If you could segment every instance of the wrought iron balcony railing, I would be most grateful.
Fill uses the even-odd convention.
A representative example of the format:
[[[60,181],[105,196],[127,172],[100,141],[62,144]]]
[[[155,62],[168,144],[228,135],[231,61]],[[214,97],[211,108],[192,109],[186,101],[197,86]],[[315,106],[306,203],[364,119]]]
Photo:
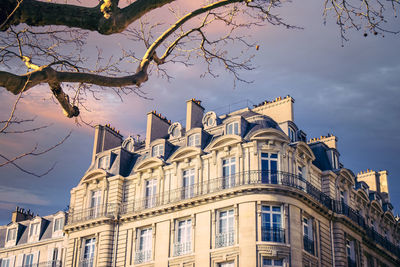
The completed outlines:
[[[152,250],[139,250],[135,252],[135,256],[134,261],[135,264],[139,264],[143,263],[148,262],[151,260],[152,254]]]
[[[178,242],[174,243],[174,256],[179,256],[187,254],[191,252],[192,250],[191,245],[192,247],[192,243],[190,241],[188,242]]]
[[[86,221],[102,217],[106,217],[111,218],[115,216],[117,214],[118,210],[118,206],[115,204],[108,204],[106,205],[100,205],[95,207],[89,208],[83,210],[73,211],[74,210],[69,211],[67,219],[67,223],[68,225],[79,222]]]
[[[356,261],[350,257],[347,258],[348,266],[349,267],[357,267]]]
[[[285,241],[285,230],[281,228],[273,227],[266,227],[262,226],[261,229],[261,239],[262,241],[273,242],[284,243]]]
[[[308,252],[309,253],[314,255],[314,240],[310,239],[306,234],[305,236],[304,234],[303,239],[304,250]]]
[[[234,237],[235,233],[232,229],[231,231],[221,232],[222,233],[217,233],[215,237],[215,247],[217,248],[230,246],[234,245]]]
[[[18,267],[60,267],[62,266],[62,262],[58,260],[54,260],[54,261],[43,262],[32,264],[34,263],[30,264],[20,265],[15,265]]]
[[[93,267],[95,266],[94,262],[94,258],[82,258],[84,259],[80,259],[78,266],[81,267]]]
[[[265,185],[272,186],[285,186],[300,190],[333,212],[344,215],[364,229],[368,238],[381,245],[386,249],[400,257],[400,248],[392,243],[367,225],[363,217],[356,211],[344,203],[331,198],[302,177],[294,174],[278,171],[246,171],[223,177],[208,180],[201,183],[197,183],[190,186],[175,189],[122,204],[117,211],[115,206],[111,205],[97,211],[90,209],[78,212],[70,211],[68,218],[68,224],[103,216],[111,217],[117,212],[121,215],[139,212],[147,209],[169,204],[194,198],[204,195],[220,192],[225,193],[231,190],[237,189],[242,186],[261,186]]]

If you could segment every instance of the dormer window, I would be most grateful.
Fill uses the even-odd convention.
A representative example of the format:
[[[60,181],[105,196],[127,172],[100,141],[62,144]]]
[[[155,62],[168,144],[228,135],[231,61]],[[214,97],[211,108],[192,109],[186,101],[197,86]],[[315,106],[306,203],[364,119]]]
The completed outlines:
[[[332,153],[332,169],[336,170],[337,169],[339,168],[338,156],[337,155],[334,151],[330,152]]]
[[[174,138],[178,138],[182,136],[182,127],[180,123],[178,122],[173,123],[171,126],[170,126],[168,130],[168,135],[169,133],[170,137]]]
[[[40,235],[39,234],[40,223],[33,223],[32,225],[31,223],[30,230],[29,236],[31,237]]]
[[[239,123],[237,122],[233,122],[228,124],[227,123],[226,134],[233,134],[238,135],[239,133]]]
[[[107,155],[102,157],[99,159],[99,168],[102,169],[108,169],[110,164],[110,157],[111,156]]]
[[[163,156],[164,152],[164,145],[162,144],[157,145],[153,146],[152,151],[152,156],[154,157],[158,157]]]
[[[7,238],[7,242],[11,241],[15,241],[16,239],[17,229],[15,228],[10,229],[8,231]]]
[[[190,146],[199,147],[200,145],[200,135],[198,132],[197,134],[193,134],[189,136],[188,141],[188,146]]]
[[[54,232],[59,231],[61,231],[63,229],[64,223],[64,218],[60,217],[62,218],[56,218],[54,222]]]
[[[296,135],[294,130],[290,127],[288,127],[288,135],[291,142],[295,142],[296,140]]]

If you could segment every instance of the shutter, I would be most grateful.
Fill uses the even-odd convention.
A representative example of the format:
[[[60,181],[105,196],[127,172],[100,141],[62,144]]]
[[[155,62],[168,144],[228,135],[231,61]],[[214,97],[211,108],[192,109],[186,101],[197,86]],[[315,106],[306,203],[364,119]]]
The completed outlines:
[[[24,254],[19,254],[16,259],[16,267],[21,267],[23,266]]]

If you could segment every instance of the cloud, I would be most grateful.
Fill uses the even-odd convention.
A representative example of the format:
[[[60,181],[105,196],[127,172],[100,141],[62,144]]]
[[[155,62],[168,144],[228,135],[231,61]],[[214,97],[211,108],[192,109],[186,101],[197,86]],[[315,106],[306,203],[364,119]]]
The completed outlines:
[[[12,206],[23,204],[46,206],[50,204],[49,201],[39,196],[27,189],[21,188],[17,188],[0,185],[0,209],[8,209]]]

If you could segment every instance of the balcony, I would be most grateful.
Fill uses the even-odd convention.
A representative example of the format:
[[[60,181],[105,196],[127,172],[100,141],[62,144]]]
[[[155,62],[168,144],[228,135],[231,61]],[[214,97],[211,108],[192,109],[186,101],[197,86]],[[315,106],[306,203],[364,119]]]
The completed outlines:
[[[84,258],[80,260],[78,266],[81,267],[93,267],[95,266],[94,262],[94,258]]]
[[[235,232],[233,231],[226,231],[228,232],[217,233],[215,237],[215,247],[217,248],[230,246],[234,245],[234,236]]]
[[[304,250],[313,255],[314,255],[314,240],[310,239],[309,238],[306,234],[305,236],[304,234],[303,239]]]
[[[152,256],[152,250],[139,250],[135,252],[135,257],[134,262],[135,264],[139,264],[143,263],[148,262],[151,260]]]
[[[356,211],[346,204],[331,198],[300,176],[285,172],[277,171],[272,172],[264,171],[247,171],[234,174],[227,177],[214,178],[203,182],[194,184],[189,187],[183,187],[163,192],[163,193],[135,200],[135,201],[124,203],[118,208],[111,203],[96,210],[93,208],[78,212],[70,211],[68,218],[68,225],[73,223],[92,219],[104,216],[112,218],[117,215],[117,211],[121,215],[131,214],[143,211],[147,209],[168,205],[182,201],[189,201],[197,197],[220,193],[222,194],[239,189],[242,187],[260,187],[267,185],[270,187],[285,187],[298,189],[303,192],[326,208],[337,214],[341,214],[345,216],[365,230],[367,237],[400,257],[400,248],[392,243],[369,227],[365,222],[364,218]]]
[[[285,230],[281,228],[278,228],[262,227],[261,232],[261,240],[264,241],[269,242],[273,242],[284,243],[285,241]]]
[[[101,205],[94,207],[82,210],[76,211],[70,211],[68,214],[67,221],[67,225],[70,225],[76,223],[95,219],[104,217],[109,218],[113,218],[118,211],[117,206],[118,205],[112,204],[108,204],[106,205]]]
[[[174,244],[174,256],[179,256],[187,254],[191,252],[191,242],[177,242],[175,243]]]
[[[58,260],[56,260],[52,261],[44,262],[32,264],[20,265],[15,265],[18,267],[60,267],[62,266],[62,262]]]

